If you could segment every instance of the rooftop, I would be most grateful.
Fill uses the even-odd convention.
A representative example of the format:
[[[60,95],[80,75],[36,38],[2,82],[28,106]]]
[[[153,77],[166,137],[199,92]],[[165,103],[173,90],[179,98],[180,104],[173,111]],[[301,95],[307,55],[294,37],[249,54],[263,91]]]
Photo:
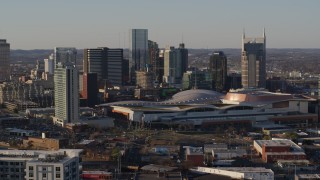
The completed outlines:
[[[280,146],[285,147],[290,146],[291,149],[292,147],[292,151],[290,152],[304,152],[303,149],[296,144],[290,140],[286,139],[283,139],[279,140],[257,140],[253,141],[256,142],[261,148],[264,145],[268,147],[278,147]]]

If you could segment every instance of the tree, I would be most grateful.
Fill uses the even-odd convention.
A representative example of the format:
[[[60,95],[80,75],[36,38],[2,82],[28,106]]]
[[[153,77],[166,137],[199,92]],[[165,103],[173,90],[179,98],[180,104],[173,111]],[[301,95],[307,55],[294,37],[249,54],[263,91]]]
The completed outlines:
[[[297,140],[298,138],[298,134],[294,132],[286,132],[285,135],[286,138],[292,140]]]
[[[120,149],[118,147],[114,147],[116,148],[113,148],[111,152],[111,156],[112,160],[117,160],[117,159],[120,155]]]

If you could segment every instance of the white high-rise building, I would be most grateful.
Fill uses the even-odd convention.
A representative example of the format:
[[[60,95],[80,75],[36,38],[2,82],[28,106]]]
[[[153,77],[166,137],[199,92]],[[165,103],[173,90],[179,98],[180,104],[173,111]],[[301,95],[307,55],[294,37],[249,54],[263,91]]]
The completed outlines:
[[[0,81],[7,80],[11,79],[10,78],[10,45],[11,44],[7,43],[5,39],[0,39]]]
[[[135,74],[134,71],[143,71],[146,69],[146,65],[149,64],[148,55],[148,30],[146,29],[131,29],[129,35],[129,72],[130,70],[129,75],[132,81],[132,76]]]
[[[79,169],[80,165],[79,161],[79,157],[83,150],[81,149],[61,149],[57,151],[30,150],[0,150],[0,170],[2,170],[0,173],[0,180],[9,180],[13,179],[18,180],[35,180],[39,179],[54,180],[62,180],[66,179],[79,180],[80,178],[80,171]]]
[[[52,53],[49,57],[49,59],[44,59],[44,63],[45,73],[52,74],[53,74],[54,70],[54,58]]]
[[[65,48],[59,48],[63,50],[61,53],[57,47],[57,50],[55,56],[57,64],[55,66],[54,78],[54,82],[55,94],[54,92],[55,100],[55,116],[53,119],[55,124],[58,124],[64,127],[66,123],[73,123],[78,122],[79,118],[79,74],[77,68],[73,62],[76,58],[76,52],[75,48],[71,48],[68,50]]]

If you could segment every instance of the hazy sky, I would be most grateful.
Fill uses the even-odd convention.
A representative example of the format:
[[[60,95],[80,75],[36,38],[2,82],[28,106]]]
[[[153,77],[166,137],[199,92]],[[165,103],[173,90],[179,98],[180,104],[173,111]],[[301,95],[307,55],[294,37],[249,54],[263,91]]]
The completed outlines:
[[[128,34],[130,28],[147,28],[149,32],[149,39],[158,42],[161,48],[170,45],[177,46],[182,40],[182,35],[187,48],[240,48],[243,29],[244,27],[247,37],[261,36],[263,28],[266,27],[267,43],[267,48],[320,48],[320,0],[222,0],[218,1],[212,0],[8,0],[0,2],[0,38],[7,39],[13,49],[50,49],[56,46],[70,46],[78,48],[92,48],[100,46],[128,48]]]

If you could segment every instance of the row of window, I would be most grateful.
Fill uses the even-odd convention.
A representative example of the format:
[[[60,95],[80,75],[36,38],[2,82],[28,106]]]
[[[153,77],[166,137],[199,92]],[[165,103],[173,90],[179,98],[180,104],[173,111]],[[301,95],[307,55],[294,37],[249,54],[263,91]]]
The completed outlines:
[[[24,162],[9,162],[11,163],[7,162],[0,161],[0,165],[13,165],[11,166],[16,165],[16,166],[21,165],[22,167],[23,163]]]
[[[34,170],[33,166],[29,166],[29,171],[33,171]],[[60,172],[61,168],[60,170],[60,167],[57,167],[55,168],[57,172]],[[42,171],[47,171],[47,167],[42,167]]]
[[[42,173],[42,178],[46,178],[47,177],[47,173]],[[34,174],[33,173],[29,173],[29,178],[35,177],[34,176]],[[61,175],[60,174],[56,174],[55,177],[56,178],[61,178]]]

